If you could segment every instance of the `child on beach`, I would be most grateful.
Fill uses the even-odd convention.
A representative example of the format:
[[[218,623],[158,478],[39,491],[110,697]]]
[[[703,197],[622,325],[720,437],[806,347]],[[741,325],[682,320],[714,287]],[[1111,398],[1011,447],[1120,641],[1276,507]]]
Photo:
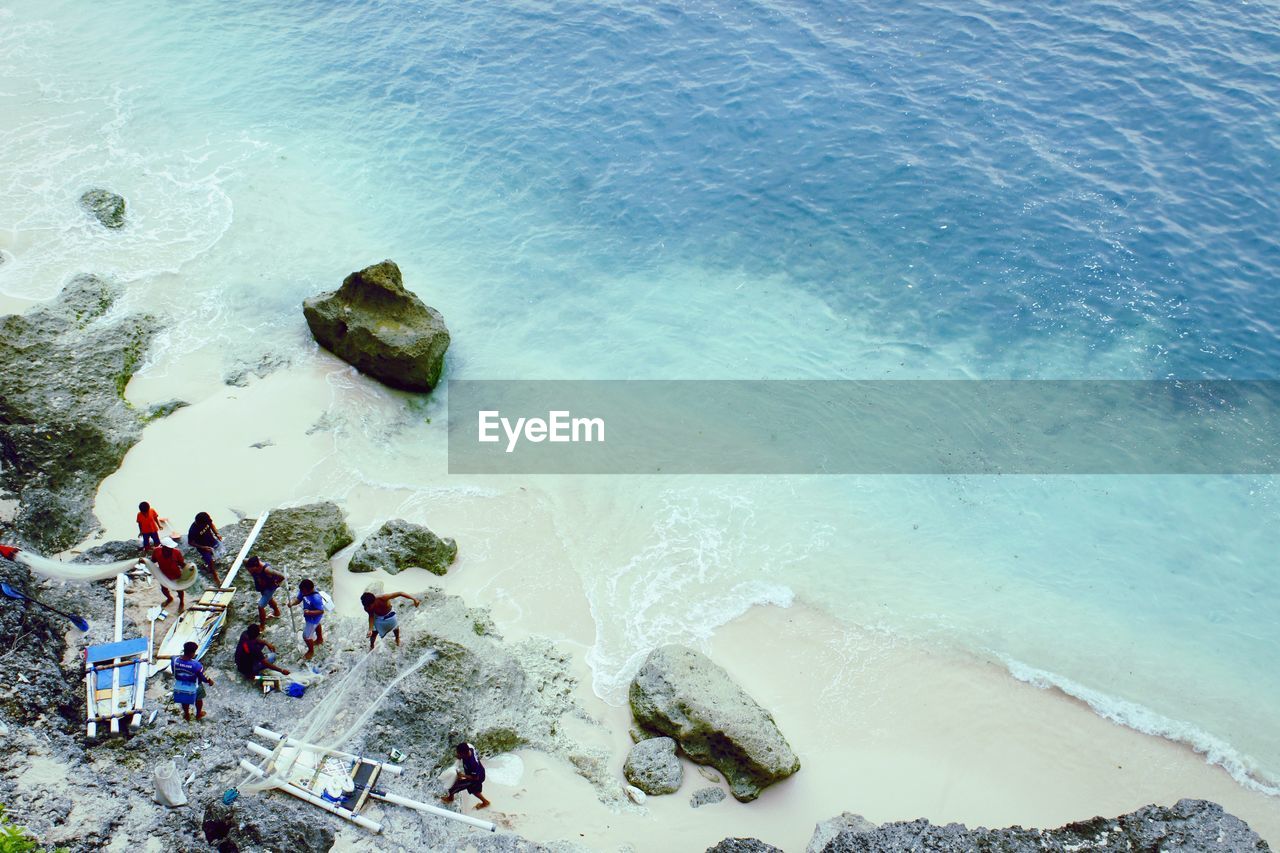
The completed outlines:
[[[265,631],[267,618],[266,613],[266,607],[270,605],[272,612],[272,618],[278,618],[281,613],[279,606],[274,600],[274,594],[285,579],[283,575],[274,571],[269,563],[265,563],[258,556],[249,556],[243,565],[250,573],[254,582],[255,590],[259,593],[258,610],[260,630]]]
[[[191,721],[190,710],[193,703],[196,708],[196,720],[203,719],[206,715],[203,706],[203,700],[206,694],[203,684],[214,685],[213,680],[206,676],[204,667],[195,657],[198,647],[196,643],[189,641],[184,644],[182,655],[171,662],[171,670],[175,678],[174,693],[174,701],[183,707],[184,720]]]
[[[186,567],[185,557],[174,540],[167,536],[157,541],[157,546],[151,554],[151,558],[165,578],[176,581],[180,579]],[[160,587],[164,597],[162,607],[166,608],[174,600],[168,588],[161,583]],[[182,613],[185,607],[185,590],[177,590],[178,602],[178,613]]]
[[[316,646],[324,643],[322,620],[325,610],[325,602],[311,579],[302,579],[299,584],[299,590],[294,600],[288,602],[288,606],[303,605],[304,629],[303,637],[307,647],[303,660],[312,660]]]
[[[162,525],[167,523],[167,519],[160,518],[157,511],[146,500],[139,503],[139,511],[136,518],[141,538],[141,549],[145,552],[149,544],[156,546],[160,545],[159,530]]]
[[[197,550],[205,564],[205,568],[212,576],[215,586],[221,587],[222,583],[214,564],[215,560],[224,550],[221,536],[213,522],[211,516],[206,512],[199,512],[188,531],[187,544]]]
[[[389,632],[394,632],[395,643],[398,647],[401,643],[397,615],[390,602],[396,598],[401,597],[411,600],[416,608],[420,605],[420,600],[404,592],[397,592],[378,595],[371,592],[364,592],[360,598],[363,608],[369,616],[369,631],[370,651],[374,648],[377,639],[384,636]]]
[[[488,807],[491,803],[482,795],[482,788],[485,777],[485,770],[473,746],[464,742],[455,746],[455,753],[458,760],[457,779],[441,801],[451,803],[458,792],[465,790],[480,799],[476,810]]]

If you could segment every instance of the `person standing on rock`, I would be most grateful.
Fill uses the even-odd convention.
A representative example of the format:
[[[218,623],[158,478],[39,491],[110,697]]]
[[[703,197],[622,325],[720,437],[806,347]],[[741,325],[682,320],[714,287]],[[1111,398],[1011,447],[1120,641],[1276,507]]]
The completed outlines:
[[[389,632],[393,632],[396,646],[401,644],[397,615],[391,603],[396,598],[401,597],[411,600],[416,608],[421,604],[419,599],[403,592],[397,592],[378,595],[371,592],[364,592],[360,598],[364,610],[369,616],[369,634],[370,650],[374,649],[377,638],[384,637]]]
[[[187,641],[183,647],[183,655],[171,660],[171,670],[175,678],[174,693],[174,701],[182,706],[184,719],[189,722],[191,705],[195,704],[197,721],[207,716],[202,706],[205,694],[204,684],[213,685],[213,680],[206,676],[203,665],[195,658],[198,646],[195,642]]]
[[[304,618],[304,630],[303,637],[307,647],[303,660],[312,660],[316,646],[324,643],[322,620],[325,612],[325,602],[311,579],[302,579],[299,584],[299,590],[294,600],[288,602],[288,606],[302,605]]]
[[[136,518],[141,538],[141,548],[144,553],[150,543],[153,546],[160,546],[159,532],[161,525],[167,524],[167,519],[160,518],[157,511],[146,500],[139,503],[139,511]]]
[[[472,745],[464,742],[457,745],[454,750],[459,764],[456,780],[442,799],[443,803],[451,803],[458,792],[465,790],[479,799],[477,810],[488,807],[491,803],[482,795],[482,789],[485,778],[485,769]]]
[[[253,578],[255,589],[260,595],[258,603],[259,627],[264,632],[266,628],[266,608],[269,604],[272,610],[272,618],[278,618],[282,612],[274,599],[274,594],[285,580],[283,575],[274,571],[269,563],[265,563],[258,556],[250,556],[243,564]]]
[[[151,558],[165,578],[174,581],[180,580],[186,567],[185,557],[179,548],[175,540],[167,536],[158,541],[157,547],[151,553]],[[169,590],[165,585],[161,584],[161,590],[164,596],[162,607],[166,608],[174,600]],[[185,608],[185,590],[176,590],[178,598],[178,613],[182,613]]]
[[[225,551],[221,536],[213,522],[211,516],[206,512],[199,512],[188,531],[187,544],[197,550],[203,561],[206,569],[212,576],[215,586],[221,587],[222,583],[215,566],[215,559]]]

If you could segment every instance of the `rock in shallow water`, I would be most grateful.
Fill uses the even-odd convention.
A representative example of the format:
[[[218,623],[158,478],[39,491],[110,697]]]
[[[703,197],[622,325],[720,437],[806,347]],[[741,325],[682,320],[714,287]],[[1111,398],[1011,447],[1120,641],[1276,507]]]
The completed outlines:
[[[400,270],[394,262],[387,260],[349,275],[338,290],[307,299],[303,303],[304,314],[313,335],[320,344],[364,373],[397,389],[421,392],[430,391],[439,381],[450,336],[442,316],[403,286]]]
[[[399,519],[394,519],[387,522],[359,546],[349,565],[349,570],[356,573],[382,570],[393,575],[408,567],[421,567],[437,575],[445,575],[449,565],[456,559],[457,546],[453,539],[438,537],[428,528]]]
[[[124,225],[126,204],[123,197],[106,189],[96,188],[83,193],[79,201],[81,207],[96,218],[103,225],[108,228],[117,229]]]
[[[696,809],[705,805],[717,803],[726,799],[726,795],[723,789],[718,787],[705,787],[694,792],[690,799],[690,806]]]
[[[624,776],[633,785],[650,795],[670,794],[678,790],[683,780],[682,764],[676,754],[676,742],[668,737],[659,737],[640,741],[633,746],[624,765]]]
[[[723,669],[698,652],[675,644],[653,650],[631,684],[629,698],[635,722],[650,732],[675,738],[683,752],[697,763],[714,765],[725,777],[735,798],[744,802],[756,799],[763,788],[795,773],[801,764],[769,714],[747,695]]]

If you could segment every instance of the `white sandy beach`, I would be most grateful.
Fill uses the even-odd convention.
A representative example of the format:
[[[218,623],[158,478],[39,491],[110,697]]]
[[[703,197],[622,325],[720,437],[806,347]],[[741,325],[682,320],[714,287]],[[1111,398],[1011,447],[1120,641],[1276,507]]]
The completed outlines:
[[[997,665],[899,641],[839,623],[799,602],[790,608],[760,607],[717,629],[706,651],[772,714],[802,760],[802,771],[749,804],[727,801],[692,810],[688,795],[709,783],[688,763],[681,792],[618,811],[601,803],[596,790],[565,761],[525,750],[525,772],[518,787],[490,786],[494,820],[535,841],[572,840],[606,851],[628,844],[637,850],[702,849],[727,836],[754,836],[788,850],[802,850],[816,822],[850,810],[877,822],[925,817],[935,822],[1049,827],[1097,815],[1114,816],[1148,803],[1171,803],[1182,797],[1210,798],[1246,820],[1267,840],[1280,840],[1280,802],[1245,788],[1189,748],[1110,723],[1074,698],[1017,681]],[[327,431],[308,431],[341,391],[349,372],[326,356],[236,388],[188,369],[200,363],[197,353],[156,377],[136,379],[129,396],[140,406],[178,395],[194,404],[149,426],[119,472],[104,482],[96,508],[108,539],[132,536],[132,505],[145,496],[182,529],[193,512],[206,508],[220,523],[276,505],[330,498],[340,500],[359,539],[390,516],[424,524],[459,541],[459,559],[444,579],[415,568],[394,578],[345,572],[346,551],[336,557],[335,594],[340,609],[355,616],[357,595],[369,582],[412,592],[434,585],[489,609],[506,637],[548,636],[572,654],[580,676],[579,698],[600,725],[572,724],[583,741],[610,747],[619,786],[629,741],[629,709],[610,705],[593,695],[586,655],[597,637],[592,614],[534,479],[521,485],[495,481],[492,488],[455,488],[443,482],[417,492],[336,481],[331,473],[334,444]],[[214,470],[195,478],[186,462],[194,452],[218,462]],[[360,849],[381,843],[345,828],[342,844]]]

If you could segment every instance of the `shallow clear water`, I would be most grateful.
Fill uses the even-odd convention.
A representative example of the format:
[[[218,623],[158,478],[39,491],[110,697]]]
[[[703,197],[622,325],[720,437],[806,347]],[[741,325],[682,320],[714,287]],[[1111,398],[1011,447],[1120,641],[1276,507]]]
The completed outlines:
[[[472,378],[1276,377],[1279,373],[1280,12],[1260,3],[900,4],[893,9],[835,3],[565,4],[105,3],[18,2],[0,11],[0,251],[0,292],[31,298],[51,297],[69,274],[88,268],[130,281],[129,299],[163,316],[166,328],[149,370],[160,374],[177,354],[203,350],[227,366],[270,349],[300,362],[315,358],[297,302],[387,255],[452,328],[449,375]],[[1271,478],[929,478],[544,480],[598,622],[591,660],[600,694],[616,699],[640,653],[663,638],[695,640],[751,603],[803,597],[852,620],[986,652],[1028,679],[1060,683],[1128,724],[1195,743],[1244,779],[1274,786],[1280,771],[1280,667],[1277,495]],[[362,392],[332,482],[439,484],[444,479],[440,398],[423,407],[375,389]],[[130,198],[130,226],[108,235],[75,209],[75,196],[100,182]]]

